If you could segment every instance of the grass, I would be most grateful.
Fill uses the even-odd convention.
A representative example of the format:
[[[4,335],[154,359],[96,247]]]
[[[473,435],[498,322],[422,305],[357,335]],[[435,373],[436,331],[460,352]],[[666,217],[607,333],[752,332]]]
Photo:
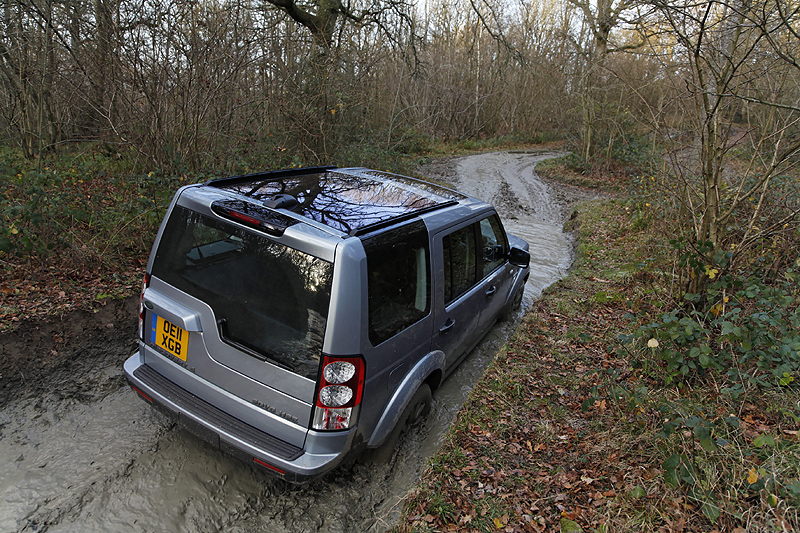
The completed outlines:
[[[663,362],[642,340],[626,342],[638,326],[657,316],[670,300],[672,252],[665,242],[664,229],[648,202],[610,199],[581,205],[569,228],[579,234],[578,258],[570,275],[546,291],[527,313],[517,331],[473,391],[415,489],[407,497],[403,518],[393,531],[397,533],[436,531],[545,531],[626,532],[718,531],[747,532],[800,530],[800,450],[796,388],[751,389],[745,398],[723,394],[724,377],[711,375],[665,387]],[[447,515],[439,515],[429,502],[435,500],[439,508],[449,502]],[[458,450],[458,464],[447,461]],[[676,422],[670,432],[666,421]]]

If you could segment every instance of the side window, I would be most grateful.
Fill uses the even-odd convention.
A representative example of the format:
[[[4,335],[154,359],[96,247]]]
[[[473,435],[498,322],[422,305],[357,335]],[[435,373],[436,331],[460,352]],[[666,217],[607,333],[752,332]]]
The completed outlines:
[[[390,338],[428,315],[430,308],[430,284],[429,280],[430,260],[427,229],[421,221],[365,239],[363,243],[366,251],[368,276],[369,335],[372,344],[377,345]]]
[[[475,225],[472,224],[443,237],[445,292],[445,302],[449,303],[465,292],[477,282],[477,270],[475,234]]]
[[[482,220],[479,222],[480,231],[480,263],[481,277],[485,277],[504,262],[508,251],[508,246],[505,233],[496,214]]]
[[[474,224],[469,225],[443,237],[443,247],[444,283],[445,303],[448,304],[463,294],[479,281],[501,265],[505,261],[509,248],[505,233],[497,215],[492,215]]]

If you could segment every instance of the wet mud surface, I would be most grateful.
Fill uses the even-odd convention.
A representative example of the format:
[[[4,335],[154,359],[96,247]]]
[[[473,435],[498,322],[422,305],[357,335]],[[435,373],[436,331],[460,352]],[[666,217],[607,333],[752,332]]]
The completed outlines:
[[[487,365],[513,331],[515,319],[499,323],[434,395],[433,410],[424,423],[403,435],[395,447],[373,453],[310,484],[298,487],[276,480],[258,468],[229,457],[182,430],[138,398],[125,384],[121,363],[135,350],[137,297],[126,301],[110,302],[92,312],[76,312],[54,320],[27,323],[0,339],[0,532],[42,531],[95,532],[150,531],[316,532],[385,531],[399,515],[403,495],[411,489],[425,462]],[[441,161],[422,170],[466,192],[495,203],[509,231],[527,239],[532,246],[532,271],[524,301],[524,308],[548,286],[565,274],[572,260],[573,240],[560,229],[574,202],[592,197],[581,190],[550,186],[535,176],[535,162],[561,154],[503,152]]]

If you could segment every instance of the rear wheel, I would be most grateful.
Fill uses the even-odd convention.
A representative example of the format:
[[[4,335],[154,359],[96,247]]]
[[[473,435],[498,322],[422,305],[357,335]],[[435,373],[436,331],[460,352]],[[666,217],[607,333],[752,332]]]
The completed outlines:
[[[427,416],[431,409],[432,401],[432,392],[430,387],[427,383],[423,383],[418,389],[401,418],[405,427],[409,427],[415,425]]]
[[[400,436],[406,429],[416,425],[422,421],[431,410],[432,400],[432,393],[431,388],[427,383],[423,383],[417,390],[409,403],[404,410],[396,425],[384,442],[377,448],[365,451],[362,455],[362,460],[375,463],[386,463],[391,460],[394,454],[396,445]]]

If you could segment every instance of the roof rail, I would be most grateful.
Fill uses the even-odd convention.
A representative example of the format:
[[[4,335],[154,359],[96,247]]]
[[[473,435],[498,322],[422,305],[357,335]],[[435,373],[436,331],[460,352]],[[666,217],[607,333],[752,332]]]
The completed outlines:
[[[212,179],[208,180],[203,184],[207,186],[218,187],[248,183],[259,181],[259,185],[252,190],[257,190],[264,183],[277,180],[288,177],[325,172],[338,168],[335,166],[318,166],[316,167],[303,167],[295,169],[280,170],[257,173]]]

